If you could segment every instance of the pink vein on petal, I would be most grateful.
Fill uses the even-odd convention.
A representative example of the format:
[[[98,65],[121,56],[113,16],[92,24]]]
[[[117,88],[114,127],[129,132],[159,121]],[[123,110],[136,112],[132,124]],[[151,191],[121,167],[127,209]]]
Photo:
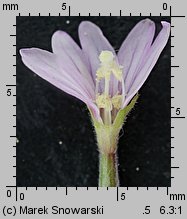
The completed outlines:
[[[124,41],[118,53],[118,58],[120,63],[123,67],[125,84],[125,89],[127,93],[128,93],[133,81],[137,74],[139,69],[142,65],[143,60],[152,43],[155,32],[155,26],[154,22],[149,19],[145,19],[141,21],[133,28]]]
[[[137,74],[135,79],[130,88],[129,92],[125,101],[123,107],[125,107],[142,86],[146,80],[157,61],[160,55],[168,40],[170,33],[170,24],[167,22],[162,21],[162,29],[151,46],[145,57],[146,60],[144,64]]]
[[[60,89],[71,95],[76,97],[80,99],[87,104],[91,101],[90,97],[86,90],[79,86],[76,81],[67,74],[64,70],[59,68],[59,65],[58,60],[56,55],[47,51],[35,48],[30,48],[32,49],[21,49],[20,52],[24,64],[41,77]]]
[[[60,60],[64,69],[65,67],[67,72],[70,65],[71,67],[71,72],[68,73],[70,74],[76,75],[79,77],[81,75],[85,82],[85,86],[90,87],[88,88],[94,90],[94,83],[90,72],[89,65],[81,49],[80,48],[70,36],[66,33],[62,31],[57,31],[53,34],[52,39],[52,48],[54,53],[58,55],[61,59]]]
[[[105,37],[99,27],[92,23],[88,21],[83,21],[79,26],[79,36],[81,44],[83,51],[84,52],[86,57],[88,58],[91,68],[93,80],[95,80],[96,76],[96,72],[99,67],[100,62],[99,60],[99,56],[102,51],[106,50],[111,51],[115,56],[115,52],[113,48],[106,38]]]

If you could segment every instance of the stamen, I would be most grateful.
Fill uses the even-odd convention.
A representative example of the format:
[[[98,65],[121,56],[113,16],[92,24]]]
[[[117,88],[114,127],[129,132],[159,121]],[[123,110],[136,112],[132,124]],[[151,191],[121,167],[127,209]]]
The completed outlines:
[[[122,99],[122,95],[116,95],[112,97],[112,101],[113,107],[119,110],[121,107]]]
[[[122,95],[120,95],[116,94],[115,96],[111,97],[110,94],[110,81],[111,75],[112,73],[118,82],[123,83],[122,66],[119,65],[115,59],[115,57],[111,51],[102,51],[100,55],[99,54],[100,66],[96,72],[96,103],[98,107],[98,108],[103,109],[103,117],[104,123],[109,125],[112,121],[111,116],[114,112],[112,113],[113,109],[115,111],[120,109],[121,107],[122,99]],[[98,89],[99,84],[102,79],[104,79],[104,88],[103,93],[99,94]]]
[[[99,91],[99,81],[96,77],[96,86],[95,91],[96,97],[98,95]]]
[[[100,109],[101,108],[106,109],[110,111],[112,110],[112,104],[110,96],[103,94],[99,95],[97,95],[96,102],[96,103]]]
[[[112,69],[112,73],[113,73],[117,80],[121,81],[122,79],[122,70],[123,66],[116,65],[118,64],[115,62],[114,61]]]

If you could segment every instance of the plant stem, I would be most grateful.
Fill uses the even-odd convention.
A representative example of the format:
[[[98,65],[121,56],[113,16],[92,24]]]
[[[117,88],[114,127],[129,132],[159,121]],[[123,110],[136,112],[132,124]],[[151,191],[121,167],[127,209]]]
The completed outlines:
[[[117,158],[117,157],[116,153],[106,154],[100,153],[99,164],[99,186],[102,187],[114,187],[118,186],[119,182],[118,177]]]

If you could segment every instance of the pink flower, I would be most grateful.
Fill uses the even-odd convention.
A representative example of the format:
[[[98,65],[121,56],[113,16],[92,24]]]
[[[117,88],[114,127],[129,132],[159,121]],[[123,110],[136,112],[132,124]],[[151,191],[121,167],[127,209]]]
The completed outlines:
[[[137,93],[146,80],[159,57],[168,40],[170,32],[170,24],[166,22],[162,21],[162,28],[157,37],[153,40],[155,33],[155,23],[148,19],[139,22],[132,30],[122,44],[117,54],[104,36],[101,30],[93,23],[86,21],[82,22],[79,27],[79,36],[82,48],[80,48],[68,34],[62,31],[56,31],[52,37],[52,47],[53,53],[43,50],[35,48],[25,49],[21,49],[20,52],[24,64],[41,77],[60,89],[69,94],[76,97],[84,102],[87,106],[91,113],[96,134],[99,152],[99,186],[119,186],[117,150],[117,146],[120,130],[128,113],[133,107],[137,98]]]
[[[148,18],[139,22],[128,35],[122,44],[117,55],[111,45],[105,37],[99,27],[88,21],[82,22],[79,26],[79,36],[82,48],[80,48],[68,34],[62,31],[55,32],[52,37],[52,47],[53,53],[37,48],[21,49],[20,52],[24,64],[41,77],[60,89],[69,94],[76,97],[84,102],[87,106],[96,120],[105,124],[111,124],[114,120],[117,114],[121,109],[125,108],[144,83],[158,59],[169,38],[170,30],[170,24],[166,22],[162,22],[162,29],[154,41],[153,40],[155,33],[155,23]]]

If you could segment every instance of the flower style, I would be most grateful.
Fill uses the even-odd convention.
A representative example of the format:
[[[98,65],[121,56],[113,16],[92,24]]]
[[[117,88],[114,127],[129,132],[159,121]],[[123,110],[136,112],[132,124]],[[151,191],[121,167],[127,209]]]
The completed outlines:
[[[144,19],[137,24],[128,35],[122,44],[117,54],[111,45],[105,37],[99,27],[88,21],[82,22],[79,26],[79,36],[81,45],[81,49],[68,34],[62,31],[55,32],[52,37],[52,47],[53,53],[37,48],[21,49],[20,52],[24,64],[41,77],[60,89],[84,102],[87,106],[91,114],[96,133],[99,151],[100,151],[100,169],[99,186],[118,186],[117,163],[116,152],[119,132],[123,124],[124,119],[137,100],[137,93],[151,72],[168,40],[170,32],[170,24],[164,21],[161,22],[162,28],[153,42],[155,31],[155,23],[149,19]]]

